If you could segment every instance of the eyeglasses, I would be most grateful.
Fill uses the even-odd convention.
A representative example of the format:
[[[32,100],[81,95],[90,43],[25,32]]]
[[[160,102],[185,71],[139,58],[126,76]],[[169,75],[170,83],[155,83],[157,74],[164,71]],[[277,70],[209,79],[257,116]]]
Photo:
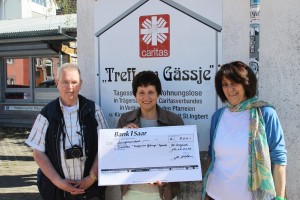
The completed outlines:
[[[75,82],[77,81],[71,82],[66,82],[68,81],[62,82],[60,81],[61,86],[65,88],[69,86],[70,85],[72,87],[76,87],[80,85],[80,82]]]

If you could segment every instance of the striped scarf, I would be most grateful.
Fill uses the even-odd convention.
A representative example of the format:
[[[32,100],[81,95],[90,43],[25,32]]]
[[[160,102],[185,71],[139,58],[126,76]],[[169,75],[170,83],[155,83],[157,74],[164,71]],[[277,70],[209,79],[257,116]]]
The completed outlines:
[[[230,104],[228,105],[229,109],[233,112],[237,112],[246,110],[250,110],[250,116],[249,139],[249,147],[248,170],[248,188],[252,193],[253,199],[258,200],[266,200],[273,199],[276,195],[274,183],[272,175],[270,158],[269,149],[266,136],[265,127],[265,123],[261,112],[260,107],[264,106],[268,106],[273,107],[269,104],[261,101],[257,101],[257,96],[252,98],[244,101],[239,104],[234,106]]]

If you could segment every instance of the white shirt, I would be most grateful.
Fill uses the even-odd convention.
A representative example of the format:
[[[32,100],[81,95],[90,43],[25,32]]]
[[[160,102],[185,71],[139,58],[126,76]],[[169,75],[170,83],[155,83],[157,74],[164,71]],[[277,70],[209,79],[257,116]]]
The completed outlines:
[[[215,158],[214,168],[209,175],[206,190],[209,196],[216,200],[252,200],[252,195],[250,191],[248,191],[248,164],[249,132],[250,117],[249,110],[238,112],[232,112],[227,108],[222,115],[216,135],[214,146]]]
[[[63,147],[63,136],[61,136],[60,145],[61,162],[64,174],[66,179],[79,180],[83,179],[84,163],[86,159],[84,148],[84,144],[83,139],[79,133],[81,133],[80,125],[78,119],[79,101],[75,106],[66,108],[60,102],[61,108],[63,113],[65,124],[64,130],[66,134],[65,143],[65,149],[68,149],[75,145],[83,146],[83,157],[78,158],[66,159],[65,154]],[[49,123],[47,119],[43,115],[39,114],[36,119],[26,143],[33,148],[38,150],[45,153],[45,137],[46,133]],[[98,123],[97,129],[103,129],[108,128],[108,126],[101,109],[96,103],[95,106],[95,117]]]

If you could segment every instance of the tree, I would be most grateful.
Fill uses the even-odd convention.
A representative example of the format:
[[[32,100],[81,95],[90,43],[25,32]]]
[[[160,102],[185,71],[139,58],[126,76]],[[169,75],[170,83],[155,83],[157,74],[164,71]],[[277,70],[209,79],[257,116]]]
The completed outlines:
[[[57,5],[58,7],[57,12],[56,10],[57,15],[68,14],[72,14],[77,13],[77,0],[56,0]]]

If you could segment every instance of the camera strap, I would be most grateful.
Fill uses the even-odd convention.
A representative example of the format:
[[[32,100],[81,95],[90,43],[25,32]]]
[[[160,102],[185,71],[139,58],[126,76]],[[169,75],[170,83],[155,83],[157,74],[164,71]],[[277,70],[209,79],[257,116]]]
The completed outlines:
[[[71,146],[72,149],[74,146],[69,137],[69,134],[68,134],[64,120],[62,118],[63,130],[63,148],[64,152],[66,149],[65,147],[66,143],[65,145],[66,141],[66,137],[67,137],[69,142]],[[77,134],[81,136],[81,147],[83,148],[84,139],[83,136],[81,125],[79,123],[80,130],[81,131],[76,131],[76,135]],[[78,124],[79,122],[79,116],[78,118],[79,113],[77,111],[77,119],[76,124]]]

